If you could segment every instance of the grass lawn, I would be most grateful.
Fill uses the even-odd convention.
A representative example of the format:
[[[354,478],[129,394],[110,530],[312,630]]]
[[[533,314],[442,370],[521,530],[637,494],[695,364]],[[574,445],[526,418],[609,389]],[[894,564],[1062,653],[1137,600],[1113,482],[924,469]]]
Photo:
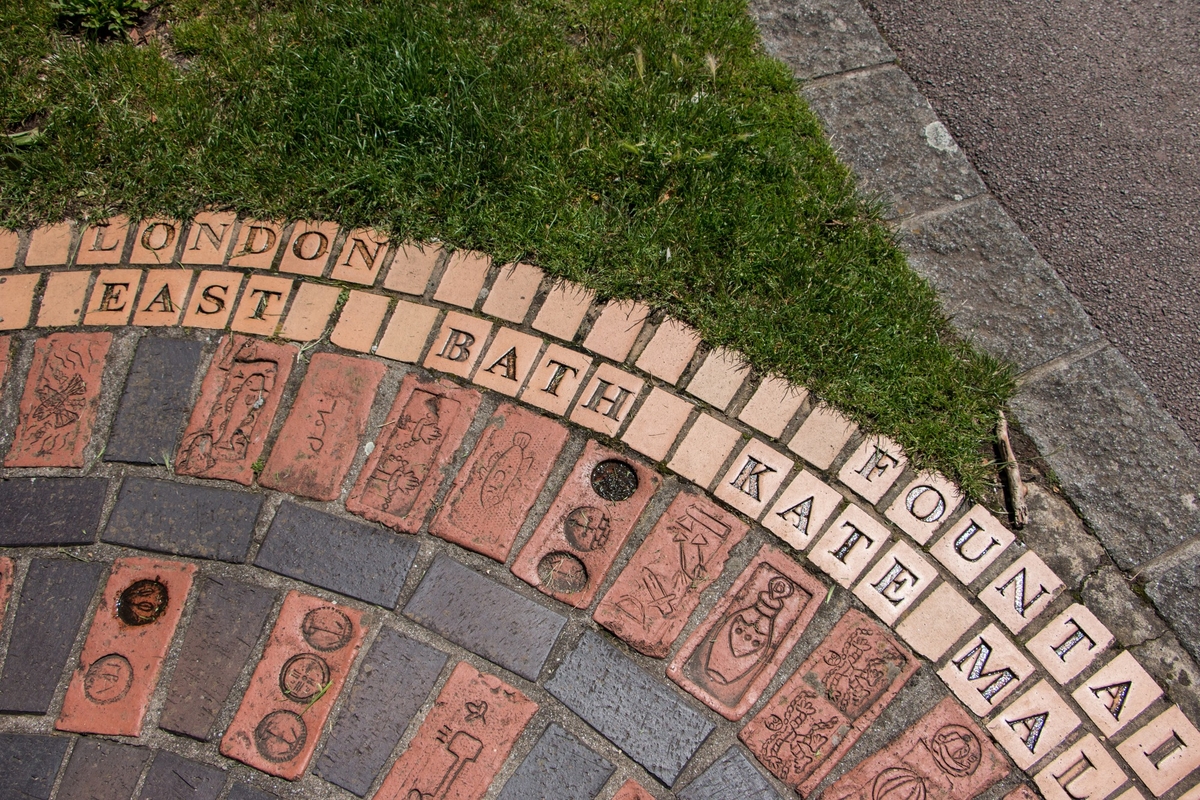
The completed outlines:
[[[15,227],[74,215],[167,213],[186,216],[205,203],[267,218],[324,218],[385,228],[395,235],[481,249],[503,260],[523,258],[608,296],[637,297],[697,326],[708,341],[738,348],[760,369],[780,372],[830,400],[870,428],[891,434],[924,464],[939,466],[978,494],[994,474],[981,460],[980,446],[991,440],[997,410],[1012,390],[1011,371],[953,338],[932,292],[908,267],[874,207],[857,197],[849,171],[838,163],[785,67],[762,54],[743,0],[546,0],[403,2],[396,0],[170,0],[151,11],[162,33],[141,46],[125,41],[91,44],[58,32],[49,0],[0,0],[0,126],[7,134],[38,126],[36,143],[19,146],[0,136],[0,224]]]

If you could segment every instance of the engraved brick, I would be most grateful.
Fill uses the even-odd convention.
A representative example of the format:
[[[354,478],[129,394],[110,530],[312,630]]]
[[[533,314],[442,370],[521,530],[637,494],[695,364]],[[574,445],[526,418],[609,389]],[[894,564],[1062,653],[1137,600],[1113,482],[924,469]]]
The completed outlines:
[[[1102,623],[1083,605],[1075,603],[1059,615],[1025,645],[1052,677],[1060,684],[1067,684],[1090,665],[1101,652],[1113,642],[1114,637]]]
[[[651,497],[661,485],[661,478],[651,470],[589,440],[581,456],[530,540],[512,565],[512,572],[541,591],[577,608],[587,608]]]
[[[804,550],[843,500],[842,495],[806,470],[801,470],[781,495],[770,512],[763,517],[762,524],[782,540],[798,550]]]
[[[624,361],[645,324],[650,312],[648,306],[636,301],[624,301],[612,300],[606,304],[584,341],[583,346],[592,352],[616,362]]]
[[[447,639],[531,681],[536,680],[565,622],[565,617],[462,565],[445,555],[439,554],[430,566],[413,596],[405,606],[404,614]]]
[[[129,477],[124,480],[116,504],[102,537],[103,541],[135,547],[140,549],[240,563],[246,558],[251,542],[255,521],[264,498],[260,495],[206,486],[191,485],[139,477]]]
[[[517,324],[523,323],[544,275],[540,269],[532,265],[523,263],[514,263],[500,268],[499,273],[482,306],[482,312]]]
[[[788,443],[788,449],[819,469],[828,469],[858,426],[830,406],[818,403]]]
[[[167,751],[158,751],[155,756],[139,794],[139,800],[215,800],[225,786],[226,772],[222,769],[188,759]]]
[[[474,308],[491,264],[491,258],[484,253],[465,250],[456,250],[450,254],[443,276],[433,297],[434,300],[462,307],[469,310]]]
[[[784,800],[781,796],[735,744],[678,794],[681,800],[726,800],[731,797],[747,800]]]
[[[336,307],[340,293],[337,287],[310,283],[301,283],[289,309],[280,333],[283,338],[296,341],[315,341],[322,336]]]
[[[615,436],[632,409],[645,383],[634,375],[607,364],[601,364],[588,382],[570,414],[571,421],[610,436]]]
[[[847,612],[783,687],[741,731],[739,737],[768,771],[806,797],[835,766],[917,670],[919,661],[885,630],[853,608]]]
[[[845,463],[838,474],[839,480],[873,505],[878,502],[899,476],[907,462],[907,458],[899,446],[889,438],[882,436],[871,436],[866,438]]]
[[[479,393],[440,381],[425,382],[411,372],[403,380],[396,398],[375,441],[376,446],[368,458],[346,503],[347,510],[401,531],[414,533],[421,527],[455,453],[472,421],[481,399]]]
[[[140,264],[163,265],[173,261],[180,241],[180,234],[183,224],[177,220],[156,217],[143,220],[138,224],[129,260],[130,264]]]
[[[254,476],[253,466],[260,456],[298,351],[294,346],[270,343],[231,333],[222,339],[210,365],[175,459],[176,474],[207,478],[232,480],[249,486]]]
[[[34,228],[31,232],[29,244],[25,259],[25,267],[59,266],[68,264],[75,225],[69,221]]]
[[[285,306],[291,294],[294,283],[291,279],[268,275],[251,275],[232,319],[231,329],[238,332],[269,337],[274,335],[282,320]]]
[[[88,286],[92,273],[84,271],[70,271],[68,272],[53,272],[49,274],[43,294],[37,321],[38,327],[64,327],[78,325],[84,308]]]
[[[8,796],[20,800],[50,800],[52,789],[61,764],[71,740],[66,737],[7,733],[0,735],[0,785]]]
[[[554,798],[558,800],[593,800],[616,768],[608,760],[597,754],[555,723],[551,723],[505,785],[498,796],[498,800],[525,800],[529,798]]]
[[[30,322],[35,291],[41,278],[41,274],[0,275],[0,330],[15,330],[25,328]]]
[[[82,467],[84,450],[90,438],[98,406],[105,361],[112,339],[110,333],[56,333],[37,340],[18,414],[18,421],[13,442],[4,462],[7,467]]]
[[[596,633],[588,631],[546,685],[548,691],[650,773],[668,785],[673,784],[685,765],[713,729],[714,725],[683,700],[671,686],[648,674]]]
[[[127,324],[133,311],[134,305],[142,275],[141,269],[107,269],[99,272],[94,283],[91,295],[84,318],[84,325],[123,325]]]
[[[3,629],[8,603],[11,598],[14,581],[15,562],[9,557],[0,557],[0,633]]]
[[[387,313],[389,297],[356,290],[351,290],[330,337],[330,342],[337,346],[363,353],[370,352]]]
[[[738,352],[721,347],[711,351],[686,387],[687,392],[712,405],[719,410],[724,411],[743,384],[750,370]]]
[[[534,320],[532,327],[537,330],[568,342],[573,340],[595,296],[594,292],[580,285],[567,281],[558,281],[551,288]]]
[[[927,543],[935,532],[957,509],[963,498],[958,488],[941,474],[925,472],[921,474],[904,488],[885,512],[885,516],[921,545]]]
[[[173,326],[179,324],[188,298],[188,292],[196,275],[193,271],[184,269],[152,269],[147,272],[137,302],[132,324],[142,326]]]
[[[281,506],[255,559],[257,566],[361,600],[390,608],[395,605],[418,548],[417,543],[364,523],[286,501]]]
[[[236,714],[221,741],[220,753],[272,775],[293,781],[304,772],[316,748],[323,727],[343,687],[347,673],[365,636],[361,611],[293,591],[286,596],[276,624]]]
[[[1015,539],[1014,535],[983,506],[976,504],[936,542],[930,550],[930,554],[944,565],[965,586],[970,584],[1000,556]]]
[[[731,549],[744,538],[750,527],[701,495],[682,492],[675,498],[601,601],[593,616],[595,620],[644,654],[664,658],[700,601],[702,592],[721,574]]]
[[[742,421],[773,438],[778,438],[797,412],[808,394],[807,390],[776,376],[766,376],[737,417]]]
[[[214,724],[262,632],[276,599],[276,593],[270,589],[226,579],[204,578],[199,583],[198,598],[188,624],[158,725],[162,729],[207,741],[214,733]]]
[[[794,559],[776,548],[764,546],[758,552],[725,596],[689,637],[668,667],[668,676],[711,708],[731,720],[740,719],[756,702],[815,615],[825,595],[825,586],[798,565]]]
[[[384,282],[384,288],[413,295],[422,295],[426,292],[430,278],[438,260],[444,251],[441,245],[410,243],[398,247]]]
[[[1071,746],[1035,776],[1035,782],[1047,800],[1104,800],[1126,781],[1126,777],[1116,761],[1090,732]]]
[[[890,536],[889,531],[859,507],[850,503],[829,527],[808,553],[809,560],[845,588],[849,588],[872,560],[887,545]]]
[[[178,437],[191,409],[191,390],[203,348],[202,342],[147,336],[139,341],[104,452],[104,460],[144,464],[163,464],[176,449]]]
[[[663,461],[694,408],[692,404],[673,394],[653,386],[650,392],[620,439],[631,447],[655,461]]]
[[[1138,662],[1129,651],[1122,651],[1080,685],[1071,695],[1105,736],[1113,736],[1162,696],[1163,690]]]
[[[55,726],[58,730],[113,735],[140,736],[143,719],[189,593],[196,568],[193,564],[136,557],[117,559],[113,565],[63,702],[63,707]]]
[[[1048,681],[1041,680],[994,717],[987,726],[995,739],[1008,753],[1019,767],[1027,771],[1044,756],[1064,741],[1079,726],[1079,719],[1059,696]]]
[[[384,628],[364,660],[346,703],[332,729],[326,746],[313,771],[323,778],[361,797],[365,795],[434,685],[447,659],[444,653],[417,642],[389,628]]]
[[[331,275],[333,280],[350,282],[369,286],[374,284],[385,259],[389,243],[387,236],[378,230],[359,228],[349,232],[335,263]]]
[[[373,401],[387,367],[378,362],[326,353],[314,355],[286,420],[259,480],[260,485],[288,493],[326,501],[337,499],[363,436]]]
[[[739,431],[705,413],[701,413],[690,428],[669,462],[667,467],[704,488],[709,487],[740,438]]]
[[[1117,751],[1155,796],[1159,797],[1169,791],[1200,766],[1200,732],[1187,718],[1178,706],[1172,706],[1117,746]]]
[[[243,276],[242,273],[206,270],[199,273],[185,311],[182,326],[216,330],[221,330],[225,328],[232,314]]]
[[[943,582],[908,615],[896,628],[898,635],[918,653],[936,662],[978,621],[981,615],[949,582]]]
[[[543,342],[540,338],[501,326],[486,351],[473,377],[475,384],[497,391],[510,397],[516,397],[537,358]]]
[[[701,340],[699,334],[691,327],[675,319],[667,318],[659,326],[636,362],[637,367],[673,385],[677,383],[690,362]]]
[[[961,702],[979,716],[986,716],[1022,685],[1026,678],[1033,674],[1034,668],[1013,643],[1009,641],[995,624],[989,624],[984,630],[974,636],[937,673]]]
[[[79,798],[89,800],[128,800],[153,752],[147,748],[131,746],[109,741],[82,738],[77,741],[59,787],[58,796],[62,798]]]
[[[465,662],[459,662],[408,748],[395,763],[376,795],[374,800],[408,800],[415,797],[452,797],[464,800],[482,798],[520,735],[538,708],[537,704],[495,676],[480,672]]]
[[[643,787],[631,778],[624,783],[613,796],[612,800],[655,800],[653,796]]]
[[[75,260],[76,265],[118,264],[121,260],[129,231],[130,223],[129,219],[121,214],[110,218],[103,222],[94,223],[85,228],[81,236],[80,245]]]
[[[20,242],[20,237],[17,232],[0,228],[0,270],[5,270],[15,268],[16,256]]]
[[[550,343],[541,357],[520,397],[525,402],[555,414],[564,415],[571,404],[592,362],[591,358],[581,353]]]
[[[866,574],[854,590],[855,595],[884,622],[891,625],[927,591],[938,578],[937,570],[905,541],[898,541]]]
[[[397,300],[391,318],[375,350],[376,355],[394,360],[417,364],[420,359],[439,313],[438,308]]]
[[[979,598],[1011,632],[1018,633],[1044,610],[1064,588],[1064,584],[1034,552],[1029,551],[1003,571],[980,592]]]
[[[277,221],[268,221],[252,219],[243,219],[228,264],[234,267],[261,269],[270,269],[282,243],[283,224]]]
[[[229,212],[214,213],[202,212],[195,216],[189,228],[185,245],[180,261],[185,264],[210,265],[220,265],[225,263],[225,257],[232,244],[236,215]]]
[[[1009,772],[1006,760],[992,744],[987,735],[952,698],[947,697],[882,750],[860,763],[831,786],[824,794],[831,800],[867,800],[911,793],[929,800],[972,800],[1004,778]]]
[[[100,563],[33,558],[24,581],[0,681],[0,712],[46,714],[103,568]]]
[[[752,439],[734,460],[714,492],[715,496],[754,519],[761,517],[789,474],[794,462],[757,439]]]
[[[302,221],[295,223],[288,241],[283,248],[283,254],[280,260],[279,271],[289,273],[318,277],[323,275],[328,264],[338,232],[338,227],[336,223],[324,221]]]
[[[502,562],[506,560],[530,509],[545,485],[554,464],[568,438],[566,427],[552,420],[517,406],[505,403],[497,408],[474,449],[462,466],[430,529],[433,534]]]
[[[428,368],[435,369],[465,378],[470,375],[484,350],[487,338],[491,331],[492,324],[481,319],[456,312],[449,312],[444,319],[440,330],[436,336],[423,364]]]
[[[90,544],[95,541],[109,481],[102,478],[11,478],[0,482],[0,546],[58,546],[78,544]]]

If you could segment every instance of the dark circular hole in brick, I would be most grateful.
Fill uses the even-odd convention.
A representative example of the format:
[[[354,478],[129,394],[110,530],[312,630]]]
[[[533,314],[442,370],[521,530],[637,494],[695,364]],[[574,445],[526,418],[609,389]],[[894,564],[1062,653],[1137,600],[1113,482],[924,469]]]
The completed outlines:
[[[167,586],[157,580],[143,579],[135,582],[126,588],[118,597],[116,610],[119,619],[130,626],[140,626],[152,623],[158,619],[166,609],[169,601]]]
[[[593,490],[603,499],[614,502],[626,500],[636,492],[639,483],[637,474],[633,467],[622,461],[610,459],[597,464],[593,469],[590,477]]]
[[[546,554],[538,563],[537,572],[541,584],[552,591],[567,594],[571,594],[581,591],[587,586],[588,580],[587,569],[580,559],[573,555],[562,551],[554,551]]]

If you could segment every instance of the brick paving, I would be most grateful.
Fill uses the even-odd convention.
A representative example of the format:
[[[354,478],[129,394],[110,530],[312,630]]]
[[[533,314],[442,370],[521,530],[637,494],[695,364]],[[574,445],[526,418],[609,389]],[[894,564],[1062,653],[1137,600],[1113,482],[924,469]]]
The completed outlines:
[[[987,508],[966,501],[945,477],[916,470],[893,441],[865,434],[804,389],[745,369],[736,353],[710,349],[686,326],[631,303],[598,304],[590,293],[526,265],[495,265],[483,254],[390,243],[377,232],[207,214],[193,220],[63,226],[18,238],[0,290],[7,367],[0,418],[5,464],[0,493],[0,796],[57,798],[509,798],[861,798],[865,800],[994,800],[1014,792],[1056,800],[1179,800],[1196,793],[1200,740],[1190,699],[1162,677],[1166,666],[1127,645],[1127,622],[1079,593],[1071,552],[1022,541]]]

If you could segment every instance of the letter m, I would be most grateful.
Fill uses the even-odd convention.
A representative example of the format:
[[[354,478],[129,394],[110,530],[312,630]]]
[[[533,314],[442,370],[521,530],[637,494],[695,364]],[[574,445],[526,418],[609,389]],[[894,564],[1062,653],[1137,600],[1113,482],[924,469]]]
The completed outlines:
[[[962,672],[963,666],[968,660],[973,658],[970,670],[967,674],[967,682],[993,680],[988,684],[978,689],[983,698],[991,703],[994,697],[1009,684],[1018,678],[1017,674],[1010,668],[1006,667],[990,671],[985,671],[993,651],[992,647],[980,637],[978,644],[960,659],[953,662],[956,667]]]

